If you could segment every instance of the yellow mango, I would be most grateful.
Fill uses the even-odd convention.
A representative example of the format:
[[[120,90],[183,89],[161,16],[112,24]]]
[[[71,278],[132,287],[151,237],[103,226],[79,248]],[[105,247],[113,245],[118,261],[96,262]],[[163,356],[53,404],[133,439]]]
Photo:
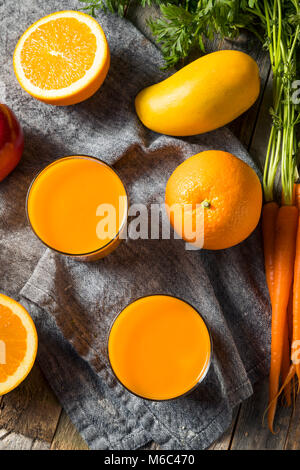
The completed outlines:
[[[135,102],[136,111],[143,124],[150,129],[159,133],[176,136],[186,136],[204,133],[226,125],[246,111],[257,99],[260,89],[259,69],[255,61],[248,55],[240,51],[224,50],[208,54],[194,61],[163,81],[142,90],[137,96]]]

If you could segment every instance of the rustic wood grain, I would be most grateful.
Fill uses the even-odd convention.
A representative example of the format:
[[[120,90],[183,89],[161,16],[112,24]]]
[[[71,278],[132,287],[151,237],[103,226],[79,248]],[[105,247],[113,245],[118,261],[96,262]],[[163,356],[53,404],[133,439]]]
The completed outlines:
[[[85,441],[84,441],[67,415],[64,411],[62,411],[56,431],[51,446],[51,450],[88,450],[88,447]]]
[[[265,89],[258,116],[255,128],[252,136],[250,142],[249,149],[250,153],[255,161],[259,164],[260,168],[263,169],[268,142],[271,124],[270,108],[272,103],[272,76],[273,75],[269,74],[268,79],[265,85]]]
[[[50,444],[47,442],[36,439],[34,439],[32,445],[31,450],[50,450]]]
[[[263,423],[263,417],[268,405],[268,387],[267,380],[255,386],[255,394],[242,405],[232,442],[231,450],[279,450],[284,449],[288,433],[292,410],[285,406],[280,406],[276,415],[275,428],[276,434],[272,434],[269,430],[266,422]]]
[[[240,409],[240,407],[238,407],[233,411],[233,416],[232,423],[229,429],[225,432],[221,438],[216,441],[210,446],[208,450],[229,450],[232,440],[234,432]]]
[[[143,450],[159,450],[161,449],[159,445],[159,444],[156,443],[152,441],[152,442],[140,449]]]
[[[6,431],[24,435],[28,438],[41,440],[51,443],[57,426],[59,416],[61,411],[61,407],[45,380],[38,366],[35,365],[29,376],[19,387],[2,398],[0,406],[0,429],[5,429]]]
[[[284,447],[285,450],[300,450],[300,402],[299,395],[296,401],[295,406],[293,410],[286,440]]]
[[[35,439],[29,438],[21,434],[16,433],[12,432],[8,432],[4,430],[0,430],[0,450],[50,450],[50,444],[46,442]]]
[[[3,435],[0,439],[0,450],[31,450],[33,441],[33,439],[29,438],[17,433],[9,432]]]

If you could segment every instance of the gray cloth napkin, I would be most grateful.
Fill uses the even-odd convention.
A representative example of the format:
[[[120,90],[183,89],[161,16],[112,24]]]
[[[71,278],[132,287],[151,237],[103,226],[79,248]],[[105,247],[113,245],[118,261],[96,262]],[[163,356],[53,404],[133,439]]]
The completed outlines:
[[[26,144],[23,159],[18,167],[0,186],[0,260],[2,271],[0,290],[17,298],[21,288],[20,300],[33,316],[39,333],[39,362],[54,391],[89,446],[94,449],[135,449],[154,439],[164,449],[201,449],[207,447],[224,432],[231,422],[233,407],[252,394],[252,384],[266,374],[269,354],[269,305],[264,276],[260,233],[257,229],[247,241],[233,248],[217,252],[199,251],[186,251],[182,240],[127,240],[112,254],[96,263],[84,264],[58,255],[44,248],[31,232],[26,222],[24,207],[27,189],[36,172],[58,157],[70,154],[91,154],[115,165],[127,187],[131,203],[163,203],[166,181],[177,165],[188,157],[205,149],[223,149],[231,152],[253,166],[251,158],[233,135],[226,129],[187,139],[170,138],[150,132],[141,125],[134,112],[134,98],[139,90],[164,76],[159,70],[162,60],[159,51],[130,23],[115,16],[99,14],[98,19],[107,36],[111,52],[111,68],[103,86],[90,100],[72,107],[53,107],[39,102],[22,91],[13,74],[12,61],[13,50],[20,35],[29,25],[42,16],[58,10],[80,8],[78,1],[0,0],[1,33],[0,46],[0,100],[10,105],[20,119],[25,132]],[[135,298],[152,293],[164,293],[178,296],[194,305],[202,314],[210,328],[214,346],[213,361],[206,379],[192,394],[178,400],[162,403],[145,401],[130,394],[115,381],[108,367],[106,354],[107,334],[112,320],[119,311]]]

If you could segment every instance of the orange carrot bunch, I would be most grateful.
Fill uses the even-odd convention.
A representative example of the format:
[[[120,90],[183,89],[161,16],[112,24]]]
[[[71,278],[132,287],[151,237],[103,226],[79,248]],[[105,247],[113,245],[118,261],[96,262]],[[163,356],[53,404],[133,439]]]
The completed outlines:
[[[285,2],[271,0],[262,2],[253,2],[261,10],[263,4],[268,47],[273,77],[273,99],[271,111],[272,123],[265,161],[263,182],[265,203],[263,210],[263,233],[266,277],[269,290],[272,309],[272,327],[268,417],[269,428],[273,432],[276,409],[279,395],[282,391],[289,405],[291,401],[291,386],[296,378],[300,379],[300,225],[299,221],[300,201],[300,184],[295,184],[298,180],[299,147],[296,130],[300,123],[300,109],[293,95],[293,84],[297,76],[297,56],[300,44],[300,23],[293,22],[293,33],[291,27],[291,11],[295,10],[296,16],[300,14],[300,0],[293,0]],[[275,182],[278,174],[279,164],[282,190],[281,206],[275,202]]]
[[[272,309],[272,327],[270,376],[269,385],[269,397],[268,420],[269,429],[273,432],[274,419],[279,395],[283,390],[287,404],[291,405],[291,380],[297,375],[300,380],[300,221],[299,217],[300,203],[300,184],[296,184],[290,202],[283,198],[283,203],[280,207],[276,202],[268,202],[264,205],[262,217],[263,240],[264,244],[266,278],[269,291]]]

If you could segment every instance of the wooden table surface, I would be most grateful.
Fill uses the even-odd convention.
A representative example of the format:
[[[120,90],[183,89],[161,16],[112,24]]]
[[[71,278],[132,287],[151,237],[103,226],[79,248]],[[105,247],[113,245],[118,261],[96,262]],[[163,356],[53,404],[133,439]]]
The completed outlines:
[[[89,449],[61,407],[43,376],[37,363],[31,373],[22,385],[12,392],[0,399],[0,450],[8,449],[29,450],[51,449],[56,450]],[[282,449],[300,449],[300,401],[296,402],[294,409],[282,406],[277,415],[276,423],[280,431],[273,436],[268,430],[266,424],[262,424],[263,414],[267,406],[267,398],[268,394],[267,381],[256,385],[253,396],[243,403],[235,410],[231,427],[220,440],[212,445],[211,449],[215,450]],[[271,99],[271,79],[269,61],[266,53],[258,43],[246,35],[242,35],[237,41],[233,42],[226,41],[213,43],[208,49],[238,48],[251,54],[259,65],[262,82],[260,98],[254,106],[245,114],[230,125],[231,129],[249,150],[254,159],[261,165],[264,159],[270,123],[269,110]],[[145,26],[145,16],[149,16],[149,11],[140,10],[130,18],[148,35],[150,35]],[[156,444],[152,443],[148,448],[159,448]]]

